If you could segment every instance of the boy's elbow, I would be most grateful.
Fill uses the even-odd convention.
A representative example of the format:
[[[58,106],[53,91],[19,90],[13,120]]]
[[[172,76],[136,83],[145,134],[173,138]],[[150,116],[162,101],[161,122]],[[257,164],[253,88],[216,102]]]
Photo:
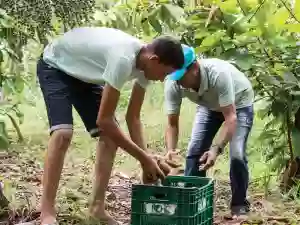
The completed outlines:
[[[177,113],[172,113],[174,114],[169,114],[168,117],[168,127],[171,128],[178,128],[179,124],[179,114]]]
[[[227,128],[230,134],[231,132],[232,136],[234,132],[235,132],[237,124],[237,117],[238,116],[235,115],[231,116],[231,117],[227,119],[227,122],[225,119],[225,123],[227,126]]]
[[[140,117],[139,116],[128,113],[127,113],[125,117],[125,118],[127,125],[129,125],[137,122],[140,121]]]
[[[131,122],[129,121],[132,121],[132,116],[130,114],[126,113],[125,118],[125,120],[127,124]]]
[[[101,130],[108,130],[106,129],[110,126],[111,122],[109,118],[100,118],[102,119],[97,119],[96,124]]]

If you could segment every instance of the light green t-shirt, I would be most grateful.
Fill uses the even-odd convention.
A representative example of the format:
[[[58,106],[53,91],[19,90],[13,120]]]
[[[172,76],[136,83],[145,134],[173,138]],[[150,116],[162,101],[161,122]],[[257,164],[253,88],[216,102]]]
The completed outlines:
[[[67,74],[88,83],[101,84],[105,82],[109,84],[120,91],[122,87],[127,81],[135,79],[143,88],[146,88],[148,81],[145,77],[143,72],[136,69],[136,55],[142,47],[144,43],[138,39],[117,29],[101,27],[81,27],[70,30],[46,46],[44,50],[43,58],[45,62],[54,67],[63,71]]]
[[[182,98],[186,97],[193,102],[197,104],[202,105],[214,111],[220,111],[220,108],[231,104],[235,104],[236,108],[240,108],[252,105],[254,100],[254,94],[251,83],[246,76],[230,63],[226,61],[214,58],[209,59],[203,59],[199,60],[200,66],[200,74],[201,78],[199,92],[190,89],[186,89],[179,85],[174,81],[167,79],[165,81],[165,107],[167,114],[179,114],[182,101]]]

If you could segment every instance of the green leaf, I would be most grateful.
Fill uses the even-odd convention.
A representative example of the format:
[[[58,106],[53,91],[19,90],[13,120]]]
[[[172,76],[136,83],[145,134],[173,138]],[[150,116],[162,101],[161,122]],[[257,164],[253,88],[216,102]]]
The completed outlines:
[[[257,42],[257,38],[255,37],[253,37],[246,34],[248,33],[244,33],[240,35],[236,35],[236,37],[235,35],[236,39],[232,41],[238,46],[245,46],[245,45]]]
[[[223,17],[225,22],[227,26],[232,26],[240,17],[240,15],[238,15],[227,13],[223,13]]]
[[[292,32],[299,33],[300,31],[300,23],[296,24],[285,24],[284,27],[286,29],[290,32]]]
[[[255,61],[255,59],[250,56],[247,56],[243,57],[235,59],[235,63],[243,70],[250,70],[248,69],[252,68],[252,66]]]
[[[6,18],[0,18],[0,23],[1,27],[8,28],[14,27],[13,26],[12,21]]]
[[[0,121],[0,149],[7,149],[9,146],[9,140],[6,128],[6,125],[4,121]]]
[[[179,21],[184,14],[184,9],[178,6],[171,4],[163,4],[161,9],[164,13],[163,14],[165,18],[162,18],[162,20],[165,20],[169,18],[167,17],[170,17],[176,21]]]
[[[2,62],[3,62],[4,58],[2,50],[0,50],[0,67]]]
[[[202,39],[203,38],[211,35],[212,34],[205,29],[199,29],[195,31],[195,35],[194,38],[197,39]]]
[[[287,71],[282,74],[282,75],[284,79],[285,82],[288,83],[297,85],[298,83],[298,82],[297,78],[293,75],[294,74],[288,71]]]
[[[20,93],[23,91],[24,87],[25,86],[24,81],[21,76],[16,76],[15,79],[14,83],[16,91]]]
[[[0,8],[0,16],[2,17],[6,17],[7,15],[6,11]]]
[[[148,36],[150,36],[151,32],[150,29],[150,25],[148,20],[144,21],[143,21],[141,25],[142,25],[143,32]]]
[[[3,90],[6,95],[8,95],[16,93],[16,90],[14,85],[11,79],[5,79],[3,82]]]
[[[268,140],[276,137],[277,135],[278,130],[274,129],[269,129],[271,130],[267,130],[263,132],[259,135],[259,139],[264,140]]]
[[[237,0],[226,0],[228,1],[221,2],[217,4],[220,8],[223,11],[221,12],[234,13],[238,13],[239,11],[239,7],[237,7]]]
[[[236,21],[234,21],[234,23],[232,25],[238,24],[243,25],[245,25],[246,22],[247,24],[252,17],[253,17],[254,13],[249,13],[249,14],[245,16],[240,14],[240,15],[236,17]]]
[[[234,44],[230,41],[225,41],[225,43],[223,39],[222,43],[224,50],[227,51],[227,50],[235,48]]]
[[[241,50],[237,49],[229,49],[229,50],[225,52],[220,56],[223,58],[227,60],[228,60],[234,64],[235,64],[241,69],[245,71],[251,69],[256,60],[255,59],[253,56],[247,53],[243,53]]]
[[[294,126],[292,129],[292,138],[293,148],[295,156],[296,156],[300,157],[300,131],[298,131]]]
[[[213,33],[211,36],[208,36],[205,38],[204,39],[199,47],[198,47],[194,50],[198,53],[202,51],[206,51],[213,47],[214,46],[218,43],[220,42],[221,38],[225,36],[225,31],[223,30]]]
[[[152,11],[151,12],[148,16],[148,20],[150,24],[154,29],[157,33],[162,33],[162,27],[159,21],[159,18],[157,17],[159,13],[159,10],[162,8],[160,7],[157,8]]]
[[[157,33],[162,33],[162,27],[159,21],[156,17],[152,16],[150,17],[149,18],[149,22],[154,29]]]
[[[102,12],[98,10],[94,13],[94,19],[97,21],[101,21],[102,24],[106,24],[107,23],[109,18]]]
[[[109,19],[113,21],[117,20],[117,18],[114,12],[112,11],[108,11],[106,15]]]
[[[290,40],[285,37],[278,34],[278,35],[273,36],[273,38],[269,40],[270,43],[278,48],[280,48],[284,50],[287,47],[292,47],[293,45],[293,48],[296,44],[295,40],[293,39]]]
[[[272,107],[272,113],[275,117],[281,115],[286,109],[286,104],[282,102],[278,101],[275,100],[272,104],[271,109]]]
[[[283,27],[283,26],[286,22],[290,15],[290,14],[285,7],[281,7],[280,9],[277,9],[276,13],[271,17],[269,21],[277,28],[279,29]]]
[[[295,0],[294,11],[294,13],[297,19],[300,20],[300,0]]]
[[[246,6],[250,8],[251,9],[255,9],[253,8],[257,7],[258,3],[258,0],[240,0],[242,7],[245,8]]]
[[[291,94],[296,96],[300,96],[300,91],[291,91]]]

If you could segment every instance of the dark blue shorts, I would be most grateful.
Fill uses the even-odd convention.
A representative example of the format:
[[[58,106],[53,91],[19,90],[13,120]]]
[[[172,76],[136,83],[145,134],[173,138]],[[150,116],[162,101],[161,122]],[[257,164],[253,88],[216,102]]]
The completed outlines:
[[[97,117],[100,105],[102,93],[104,85],[99,85],[87,83],[73,77],[57,69],[52,67],[46,63],[40,58],[37,65],[37,74],[39,81],[40,87],[42,91],[46,107],[50,129],[50,134],[54,131],[60,129],[73,129],[73,124],[72,105],[74,107],[80,116],[84,124],[86,129],[92,137],[99,137],[100,132],[96,124]]]

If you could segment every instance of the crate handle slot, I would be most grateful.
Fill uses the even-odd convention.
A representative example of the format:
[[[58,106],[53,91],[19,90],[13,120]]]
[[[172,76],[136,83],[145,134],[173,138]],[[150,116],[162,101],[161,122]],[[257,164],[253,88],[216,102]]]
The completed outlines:
[[[157,199],[162,199],[167,197],[167,194],[165,193],[157,193],[153,194],[153,197]]]

